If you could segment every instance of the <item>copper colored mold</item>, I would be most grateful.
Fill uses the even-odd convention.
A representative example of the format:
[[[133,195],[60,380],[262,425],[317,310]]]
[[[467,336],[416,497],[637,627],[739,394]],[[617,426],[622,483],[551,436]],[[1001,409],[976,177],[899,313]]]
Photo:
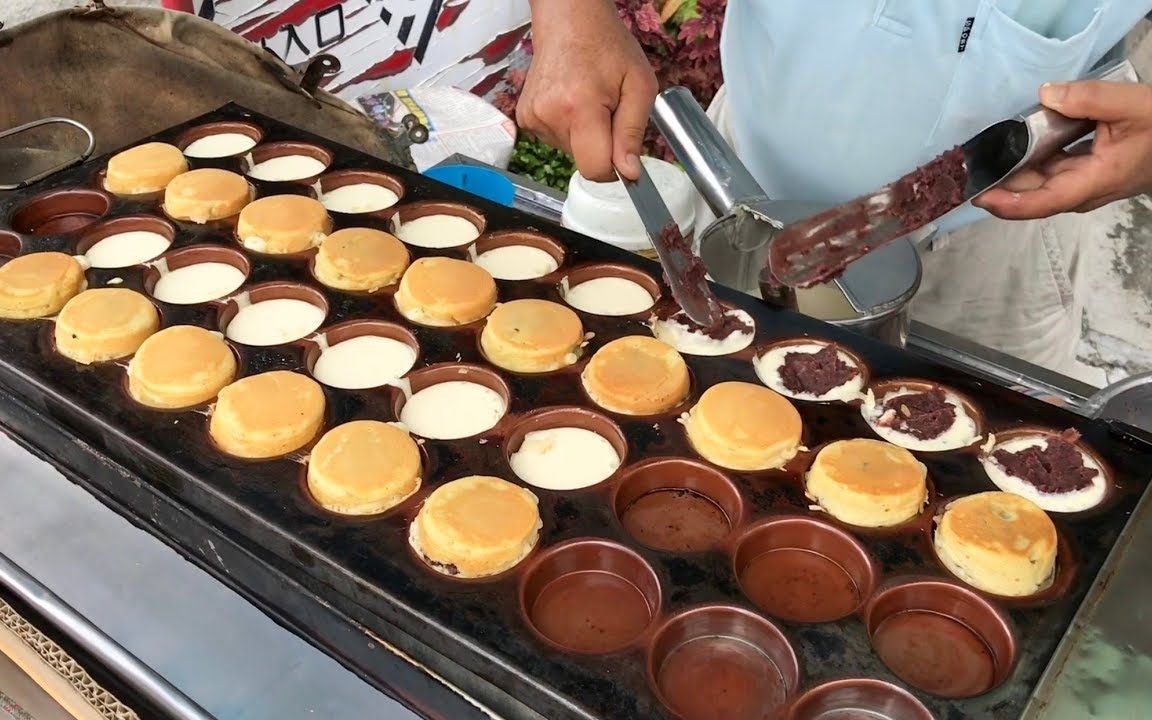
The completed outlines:
[[[620,482],[614,489],[612,503],[620,523],[631,536],[645,546],[669,552],[699,552],[718,548],[747,513],[743,496],[735,484],[723,473],[703,463],[679,457],[667,457],[646,460],[625,469]]]
[[[108,214],[112,205],[112,197],[96,189],[55,189],[35,196],[17,207],[10,217],[10,225],[17,232],[38,236],[70,234],[88,226]]]
[[[660,611],[662,600],[660,584],[655,571],[636,552],[605,540],[589,538],[576,540],[555,546],[537,555],[523,573],[519,588],[521,610],[528,625],[546,643],[562,651],[583,654],[603,654],[619,651],[634,645],[643,635]]]
[[[337,215],[346,215],[352,218],[365,217],[371,217],[388,220],[396,211],[399,203],[403,202],[406,190],[402,181],[393,175],[377,171],[358,169],[351,169],[327,173],[318,178],[321,200],[323,194],[341,187],[358,184],[366,184],[380,186],[393,192],[397,197],[396,203],[384,209],[363,213],[341,213],[337,211],[330,211]]]
[[[169,272],[193,265],[208,263],[217,263],[230,265],[240,271],[245,277],[245,283],[251,272],[251,263],[245,254],[233,248],[210,244],[199,244],[171,250],[146,266],[143,281],[144,290],[151,296],[162,274],[158,266],[162,263]]]
[[[113,235],[129,232],[148,232],[155,233],[165,238],[170,245],[175,239],[175,227],[167,221],[157,216],[140,214],[120,216],[91,225],[80,232],[75,248],[77,254],[84,255],[94,246],[102,240]]]
[[[503,400],[506,414],[511,403],[512,397],[511,389],[501,376],[484,366],[464,363],[441,363],[410,372],[406,378],[408,386],[413,394],[437,384],[455,381],[469,382],[483,386],[497,393]],[[408,396],[402,392],[395,392],[391,406],[396,420],[400,417]]]
[[[335,158],[330,151],[323,147],[310,143],[289,141],[260,144],[249,151],[253,165],[261,163],[272,158],[299,155],[314,158],[323,164],[326,170],[332,163]],[[248,176],[251,182],[277,185],[285,183],[311,186],[324,173],[322,172],[308,177],[283,181],[263,180]],[[250,165],[245,169],[245,174],[252,169]]]
[[[237,134],[246,136],[258,145],[264,138],[264,131],[258,126],[252,123],[237,121],[221,121],[202,124],[192,127],[180,134],[175,144],[182,151],[186,150],[193,142],[210,136],[224,134]],[[227,156],[196,158],[190,158],[195,162],[219,160],[231,157],[242,156],[255,150],[255,145],[251,150]]]
[[[545,234],[529,230],[505,230],[486,234],[475,240],[474,249],[477,256],[492,250],[506,247],[521,246],[531,247],[545,252],[555,260],[558,270],[563,267],[565,260],[565,251],[563,246],[555,240]],[[550,277],[550,273],[540,277]]]
[[[783,620],[802,623],[818,623],[834,621],[853,613],[867,600],[875,586],[878,572],[876,564],[861,543],[839,528],[809,517],[785,516],[766,520],[748,528],[740,537],[733,559],[733,570],[745,595],[765,613]]]
[[[540,409],[529,413],[520,418],[509,430],[503,442],[504,453],[509,462],[512,455],[519,451],[527,435],[532,432],[560,428],[576,428],[592,432],[607,440],[617,454],[622,464],[626,461],[628,450],[628,442],[619,426],[613,421],[597,412],[577,406],[566,406]]]
[[[1094,449],[1079,439],[1071,443],[1095,462],[1101,469],[1104,475],[1105,495],[1096,506],[1082,511],[1070,513],[1054,513],[1060,517],[1071,520],[1098,516],[1111,508],[1117,498],[1116,475],[1109,463]],[[993,453],[1000,444],[1013,440],[1030,437],[1060,437],[1065,432],[1051,428],[1033,425],[1020,425],[1009,429],[993,432],[996,444],[992,449]],[[981,451],[981,461],[987,461],[987,455]],[[994,485],[991,489],[997,489]]]
[[[941,452],[978,452],[985,441],[987,431],[985,414],[975,402],[965,394],[945,385],[930,381],[911,378],[890,378],[873,383],[869,387],[874,394],[878,409],[885,396],[902,388],[916,392],[925,392],[938,389],[958,399],[965,412],[974,422],[977,439],[965,447],[944,451],[912,451],[933,454]]]
[[[12,258],[20,254],[22,246],[21,238],[18,234],[2,230],[0,230],[0,257]]]
[[[981,695],[999,686],[1011,676],[1017,657],[1017,642],[1008,618],[974,591],[955,583],[937,580],[920,580],[891,586],[875,594],[865,609],[865,622],[874,650],[889,669],[909,685],[936,696],[947,698],[965,698]]]
[[[877,679],[845,679],[829,682],[811,689],[798,698],[785,715],[786,720],[935,720],[930,711],[911,694],[898,686]]]
[[[395,219],[398,215],[401,224],[422,218],[438,215],[446,215],[462,218],[474,226],[479,234],[483,234],[487,226],[486,216],[479,210],[466,204],[442,201],[422,201],[393,206],[382,212],[389,218],[389,225],[392,233],[396,235]],[[410,246],[418,249],[434,251],[457,250],[470,245],[477,240],[473,239],[452,246],[440,247]]]
[[[420,359],[421,349],[418,341],[414,334],[402,325],[378,319],[360,319],[343,322],[323,329],[317,334],[323,336],[328,347],[359,337],[370,336],[391,339],[408,346],[416,355],[416,364]],[[316,363],[323,351],[315,339],[306,339],[305,366],[309,374],[313,374]]]
[[[1067,532],[1057,524],[1056,528],[1057,544],[1054,574],[1050,584],[1035,593],[1025,596],[1009,596],[999,595],[975,588],[949,570],[940,559],[935,544],[935,533],[940,518],[947,508],[948,504],[961,498],[953,497],[939,501],[936,505],[933,521],[925,534],[932,558],[943,573],[949,578],[961,583],[999,605],[1010,608],[1027,608],[1049,605],[1066,596],[1074,585],[1079,567],[1073,548],[1067,537]]]
[[[250,303],[255,304],[270,300],[285,299],[300,300],[322,309],[327,317],[330,310],[328,301],[322,292],[311,286],[293,282],[273,281],[253,286],[247,290]],[[226,334],[228,325],[240,310],[237,300],[233,297],[222,303],[217,316],[217,329]],[[283,344],[297,343],[304,338],[299,338]]]
[[[658,281],[643,271],[627,265],[612,263],[583,264],[573,268],[560,279],[562,283],[566,281],[568,290],[590,280],[607,277],[614,277],[632,281],[641,286],[654,299],[651,307],[641,312],[628,315],[605,317],[632,318],[647,320],[662,298],[662,290]],[[562,284],[558,289],[562,299],[567,295]]]
[[[817,345],[826,347],[831,346],[851,359],[855,367],[859,370],[863,388],[866,390],[869,386],[871,381],[871,373],[869,364],[860,354],[846,345],[825,339],[813,337],[792,337],[754,346],[754,359],[758,360],[769,352],[776,349],[802,345]],[[839,402],[834,400],[826,401],[814,401],[789,397],[790,401],[802,403],[834,403]],[[851,401],[853,405],[860,404],[859,400]]]
[[[772,717],[781,710],[798,687],[800,670],[796,655],[784,634],[772,623],[746,609],[725,605],[708,605],[691,609],[670,618],[656,632],[648,656],[649,681],[659,700],[680,720],[761,720]]]

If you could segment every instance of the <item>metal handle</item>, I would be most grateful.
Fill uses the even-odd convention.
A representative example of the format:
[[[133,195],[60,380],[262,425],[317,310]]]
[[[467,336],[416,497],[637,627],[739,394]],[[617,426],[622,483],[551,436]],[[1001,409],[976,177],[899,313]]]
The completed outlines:
[[[195,702],[163,678],[90,622],[6,556],[0,553],[0,582],[24,602],[33,608],[62,632],[110,669],[143,697],[171,717],[183,720],[212,720],[212,716]]]
[[[683,87],[671,87],[657,97],[652,114],[652,119],[685,169],[690,179],[717,217],[725,217],[742,201],[766,199],[764,191],[724,139],[689,91]]]
[[[15,184],[0,184],[0,191],[17,190],[32,184],[63,170],[85,162],[91,155],[95,149],[96,141],[93,133],[87,126],[80,122],[69,118],[59,117],[50,117],[38,120],[0,132],[0,139],[13,136],[37,127],[53,124],[66,124],[81,130],[87,138],[87,147],[77,157],[70,159]]]
[[[1019,165],[1046,160],[1062,150],[1072,143],[1085,137],[1095,129],[1096,121],[1070,118],[1043,106],[1038,106],[1020,117],[1029,131],[1029,149]],[[1130,61],[1124,59],[1105,64],[1087,75],[1084,79],[1112,82],[1139,82],[1138,74]]]

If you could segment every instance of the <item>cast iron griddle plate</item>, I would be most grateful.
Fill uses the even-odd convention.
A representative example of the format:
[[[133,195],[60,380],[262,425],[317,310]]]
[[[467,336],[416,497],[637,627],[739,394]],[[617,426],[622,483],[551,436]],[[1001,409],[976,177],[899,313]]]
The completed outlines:
[[[254,552],[275,554],[275,563],[327,588],[327,599],[337,607],[365,609],[382,623],[393,623],[553,720],[569,718],[670,718],[648,686],[644,641],[626,651],[595,657],[569,655],[544,645],[528,628],[518,608],[516,572],[488,581],[461,582],[428,571],[409,549],[406,529],[424,496],[441,482],[472,474],[491,474],[514,480],[502,447],[503,436],[527,411],[555,405],[590,405],[578,381],[583,362],[564,371],[534,377],[498,371],[513,391],[509,417],[479,439],[425,442],[427,474],[422,492],[396,510],[381,517],[345,519],[319,509],[302,489],[303,465],[293,458],[249,463],[222,456],[208,440],[206,411],[158,412],[135,405],[126,394],[123,362],[81,367],[53,352],[51,321],[0,322],[0,371],[3,381],[95,447],[136,471],[141,479],[247,541]],[[1152,447],[1108,425],[1094,422],[799,315],[773,309],[747,296],[716,286],[720,300],[751,312],[758,326],[754,347],[733,357],[685,357],[692,374],[691,403],[709,386],[727,380],[758,382],[752,366],[753,351],[777,339],[807,335],[840,341],[868,361],[874,382],[898,375],[946,383],[976,399],[994,432],[1026,423],[1081,430],[1086,441],[1113,466],[1120,487],[1105,511],[1057,521],[1079,560],[1072,589],[1041,607],[1007,608],[1015,627],[1020,659],[1009,681],[983,697],[948,701],[915,692],[941,718],[1005,718],[1018,716],[1147,483]],[[638,552],[653,566],[664,590],[661,620],[696,603],[725,602],[752,609],[737,585],[730,558],[722,552],[675,554],[647,550],[624,532],[608,500],[620,474],[598,487],[568,494],[537,490],[543,521],[540,549],[577,537],[608,538]],[[561,301],[557,285],[565,274],[588,263],[619,262],[660,278],[656,263],[471,196],[233,105],[152,137],[172,143],[184,129],[211,121],[245,119],[264,127],[267,141],[298,140],[320,144],[335,153],[331,170],[368,167],[400,177],[408,191],[403,202],[433,199],[468,203],[486,214],[489,231],[536,227],[567,247],[561,271],[540,281],[498,282],[500,300],[535,296]],[[410,326],[422,346],[417,368],[444,361],[486,364],[477,343],[479,326],[451,331],[412,326],[397,313],[388,292],[370,296],[341,293],[323,287],[311,277],[307,258],[271,258],[249,254],[253,269],[248,284],[285,279],[318,287],[332,306],[325,327],[353,318],[378,318]],[[803,688],[843,676],[894,679],[873,652],[859,616],[810,626],[779,622],[799,656]],[[945,576],[930,550],[930,513],[901,531],[882,533],[853,532],[868,547],[887,580],[906,575]],[[798,473],[728,473],[742,491],[753,521],[775,513],[810,515]],[[628,438],[627,466],[649,457],[675,455],[696,459],[674,414],[635,420],[605,413],[614,419]],[[993,489],[973,453],[921,454],[934,484],[934,500]],[[855,408],[799,403],[809,448],[839,438],[873,436]],[[328,427],[357,418],[393,419],[393,389],[349,392],[327,389]],[[96,186],[104,157],[0,201],[0,232],[21,203],[46,190]],[[241,350],[241,374],[304,368],[305,347],[294,345]],[[649,332],[641,320],[580,315],[588,331],[595,333],[584,359],[612,338]],[[159,303],[164,325],[193,324],[218,330],[217,308],[210,304],[181,308]],[[74,250],[76,235],[0,237],[0,251]],[[202,242],[238,248],[229,229],[178,224],[174,249]],[[120,286],[143,291],[143,268],[88,271],[91,288],[120,278]],[[155,199],[113,203],[110,215],[161,212]],[[259,184],[259,193],[310,192],[305,186]],[[336,225],[386,227],[386,220],[342,217]],[[444,254],[466,257],[462,251],[414,251],[412,255]]]

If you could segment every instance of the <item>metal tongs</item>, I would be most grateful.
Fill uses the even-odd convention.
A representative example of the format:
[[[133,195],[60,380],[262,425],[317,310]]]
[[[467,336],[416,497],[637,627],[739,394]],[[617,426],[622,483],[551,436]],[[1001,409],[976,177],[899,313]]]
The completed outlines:
[[[96,141],[93,133],[87,126],[80,122],[69,118],[59,117],[50,117],[31,122],[0,132],[0,140],[17,135],[35,128],[53,124],[64,124],[80,130],[86,138],[86,147],[77,155],[69,157],[65,160],[46,169],[38,171],[31,176],[14,182],[4,183],[0,181],[0,191],[8,191],[21,189],[46,178],[56,173],[83,163],[89,158],[95,149]]]
[[[1062,150],[1091,134],[1097,125],[1094,121],[1069,118],[1042,105],[989,126],[960,146],[967,178],[960,201],[949,208],[937,208],[916,197],[910,202],[921,204],[924,211],[915,214],[923,220],[918,227],[910,227],[893,212],[899,203],[907,203],[908,177],[885,186],[872,193],[786,227],[775,240],[769,259],[771,273],[779,282],[791,287],[804,287],[832,277],[848,263],[913,232],[930,226],[942,216],[1004,182],[1019,171],[1046,161]],[[1138,79],[1133,65],[1125,59],[1104,65],[1085,79],[1135,83]],[[754,205],[744,209],[771,223],[770,218]]]

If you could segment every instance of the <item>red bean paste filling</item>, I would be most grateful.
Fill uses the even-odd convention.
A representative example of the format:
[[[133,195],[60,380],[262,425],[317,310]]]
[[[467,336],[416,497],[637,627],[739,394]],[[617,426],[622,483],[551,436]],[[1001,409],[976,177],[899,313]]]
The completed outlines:
[[[1073,444],[1079,436],[1073,431],[1069,431],[1058,437],[1049,437],[1043,447],[1029,447],[1019,451],[996,450],[992,456],[1006,473],[1027,483],[1043,493],[1058,494],[1081,490],[1091,486],[1094,478],[1098,475],[1098,470],[1085,466],[1083,453]]]
[[[929,440],[939,437],[954,425],[956,418],[956,407],[946,401],[946,393],[938,388],[932,390],[902,395],[885,401],[878,425],[909,434],[921,440]]]
[[[712,327],[706,327],[694,322],[685,314],[680,315],[674,321],[692,331],[717,340],[724,340],[738,332],[752,332],[753,328],[745,321],[729,313],[718,307],[718,302],[707,284],[707,270],[702,260],[690,250],[684,237],[676,226],[672,225],[664,229],[658,239],[662,246],[669,250],[687,255],[688,261],[681,278],[684,290],[717,310],[715,314],[720,317],[720,321]],[[670,287],[674,286],[665,270],[664,281]]]
[[[840,275],[847,265],[875,248],[858,242],[867,236],[872,228],[884,225],[888,218],[894,219],[908,232],[916,230],[964,203],[968,175],[962,148],[958,145],[877,192],[888,194],[890,201],[886,209],[878,211],[870,207],[873,195],[864,196],[795,224],[787,227],[773,239],[768,263],[782,274],[795,262],[812,252],[821,252],[821,261],[814,276],[801,286],[805,287],[828,281]]]
[[[790,352],[786,354],[779,372],[783,386],[793,394],[806,394],[821,397],[833,390],[844,385],[860,374],[859,368],[843,361],[837,349],[833,345],[828,345],[816,353]]]

